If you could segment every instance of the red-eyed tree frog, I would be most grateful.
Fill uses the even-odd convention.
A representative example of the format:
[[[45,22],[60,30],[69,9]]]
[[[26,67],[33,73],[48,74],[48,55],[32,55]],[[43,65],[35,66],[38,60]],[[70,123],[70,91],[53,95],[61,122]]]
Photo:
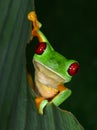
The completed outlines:
[[[64,84],[65,83],[70,81],[73,75],[74,75],[78,72],[79,68],[79,64],[77,61],[73,60],[69,60],[67,59],[62,55],[55,51],[45,36],[40,30],[41,25],[39,21],[37,19],[36,13],[33,11],[28,14],[28,18],[33,24],[32,35],[33,37],[37,37],[39,42],[36,48],[35,54],[34,54],[33,58],[33,62],[35,69],[35,91],[37,94],[37,96],[35,100],[38,110],[40,114],[43,114],[43,110],[45,106],[49,103],[53,103],[57,106],[58,106],[68,98],[71,94],[71,90],[65,87]]]

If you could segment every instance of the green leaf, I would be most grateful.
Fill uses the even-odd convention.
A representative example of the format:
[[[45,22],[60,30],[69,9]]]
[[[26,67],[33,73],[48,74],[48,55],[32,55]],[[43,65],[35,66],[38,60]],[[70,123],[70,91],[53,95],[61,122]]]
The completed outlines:
[[[31,30],[30,26],[30,22],[27,20],[27,16],[28,12],[34,9],[34,4],[33,0],[2,0],[0,4],[0,130],[53,130],[84,130],[74,116],[70,113],[66,111],[63,111],[58,108],[52,104],[48,104],[44,111],[44,115],[39,115],[36,108],[34,100],[35,98],[34,92],[30,89],[28,84],[26,70],[26,45],[30,37]]]

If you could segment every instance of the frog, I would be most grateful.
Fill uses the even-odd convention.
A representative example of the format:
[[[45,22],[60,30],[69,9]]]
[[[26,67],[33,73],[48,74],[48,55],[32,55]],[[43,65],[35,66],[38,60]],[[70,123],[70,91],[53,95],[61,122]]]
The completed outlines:
[[[31,33],[32,38],[37,37],[38,41],[38,43],[36,47],[35,53],[32,60],[35,70],[35,87],[34,91],[35,91],[37,95],[35,99],[35,102],[39,113],[42,114],[44,113],[44,110],[48,103],[52,103],[56,106],[58,106],[64,102],[71,94],[72,93],[70,89],[66,87],[65,86],[64,84],[70,81],[74,75],[78,72],[80,67],[78,61],[72,59],[68,59],[56,51],[52,46],[44,34],[40,29],[42,25],[38,20],[37,16],[35,11],[31,11],[28,15],[28,19],[32,22],[33,27]]]

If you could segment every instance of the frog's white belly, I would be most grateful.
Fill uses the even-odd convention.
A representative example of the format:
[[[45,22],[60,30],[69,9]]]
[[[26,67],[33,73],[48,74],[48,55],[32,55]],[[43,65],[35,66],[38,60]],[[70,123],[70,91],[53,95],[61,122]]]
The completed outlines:
[[[41,96],[43,96],[45,98],[51,98],[55,96],[58,92],[57,87],[60,83],[64,83],[64,79],[62,78],[58,75],[41,64],[35,61],[34,60],[35,74],[35,83],[38,90]]]

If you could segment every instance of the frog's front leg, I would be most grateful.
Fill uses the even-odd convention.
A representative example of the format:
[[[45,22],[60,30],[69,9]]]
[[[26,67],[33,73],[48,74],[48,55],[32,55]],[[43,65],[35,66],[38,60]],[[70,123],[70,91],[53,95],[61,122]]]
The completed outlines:
[[[65,86],[61,84],[56,88],[60,91],[59,92],[51,101],[53,103],[57,106],[58,106],[66,100],[71,94],[71,90],[65,87]]]
[[[43,98],[45,97],[37,97],[35,100],[38,111],[40,114],[43,114],[43,111],[46,106],[48,103],[49,102],[50,103],[54,103],[57,107],[58,106],[66,100],[71,94],[71,90],[67,89],[69,88],[64,87],[64,85],[60,84],[60,86],[59,84],[57,88],[59,92],[54,98],[52,98],[50,102],[48,100],[48,99]]]
[[[41,114],[43,114],[43,110],[47,104],[48,102],[48,100],[43,97],[36,97],[35,101],[37,109],[38,109],[39,114],[43,115]]]

